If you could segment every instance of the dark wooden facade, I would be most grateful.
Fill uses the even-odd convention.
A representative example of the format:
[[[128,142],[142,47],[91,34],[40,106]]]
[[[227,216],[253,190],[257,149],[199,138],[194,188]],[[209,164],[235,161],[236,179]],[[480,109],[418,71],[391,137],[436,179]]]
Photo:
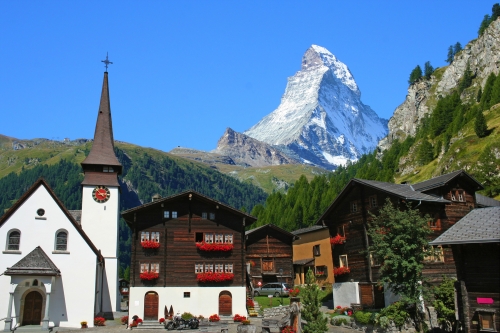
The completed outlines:
[[[246,265],[244,241],[245,226],[253,223],[257,219],[253,217],[193,191],[188,191],[172,197],[159,199],[155,201],[124,212],[122,215],[132,230],[132,249],[130,277],[130,287],[150,286],[154,287],[201,286],[246,286],[245,269]],[[213,271],[220,265],[225,271],[229,264],[235,277],[230,281],[214,283],[198,283],[196,265],[200,265],[202,271],[208,265],[212,265]],[[205,240],[205,235],[212,235],[213,243],[217,244],[216,235],[222,235],[223,239],[219,244],[226,244],[229,236],[234,249],[227,251],[203,251],[197,248],[196,243]],[[145,232],[150,237],[158,237],[160,246],[156,249],[144,249],[140,243]],[[150,270],[158,269],[159,277],[148,281],[140,278],[141,267],[146,267]]]
[[[259,282],[263,283],[274,282],[283,282],[293,284],[293,240],[299,237],[271,224],[263,226],[246,232],[246,259],[248,271],[253,287],[257,287]],[[281,268],[284,274],[279,274]]]
[[[498,332],[500,325],[500,242],[495,243],[452,245],[454,255],[457,266],[457,277],[458,281],[456,284],[458,311],[460,315],[460,319],[464,325],[465,333],[478,333],[482,331]],[[492,303],[487,301],[483,303],[481,300],[493,299]]]
[[[354,179],[350,182],[318,221],[317,224],[323,224],[329,227],[331,237],[338,235],[345,237],[345,243],[332,246],[332,254],[334,267],[346,266],[350,269],[350,273],[335,276],[335,282],[346,282],[350,281],[359,282],[360,298],[363,305],[373,307],[384,307],[384,292],[378,285],[380,264],[367,251],[370,241],[367,231],[370,214],[377,215],[379,208],[383,206],[388,198],[394,203],[404,210],[408,201],[424,215],[428,214],[433,219],[429,222],[433,233],[428,240],[434,239],[449,228],[476,206],[474,193],[477,189],[481,189],[481,185],[467,174],[457,173],[457,177],[452,177],[443,184],[436,181],[420,191],[415,190],[409,185],[400,185]],[[439,282],[443,274],[450,276],[455,276],[455,265],[452,252],[450,247],[443,246],[438,248],[443,254],[431,257],[426,260],[423,273],[426,278],[435,283]]]

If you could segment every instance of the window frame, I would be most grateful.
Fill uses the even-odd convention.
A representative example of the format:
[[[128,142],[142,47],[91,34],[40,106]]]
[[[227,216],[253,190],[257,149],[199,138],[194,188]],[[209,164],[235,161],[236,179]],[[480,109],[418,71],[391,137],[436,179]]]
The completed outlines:
[[[228,263],[224,264],[224,272],[227,273],[233,273],[234,271],[233,267],[233,263]]]
[[[169,219],[170,217],[170,211],[166,210],[164,210],[163,213],[163,218],[165,219]]]
[[[22,234],[20,230],[18,229],[12,229],[8,231],[7,236],[7,240],[5,250],[7,252],[11,252],[20,253],[20,243]],[[12,249],[9,247],[13,246],[16,246],[16,244],[15,243],[11,243],[11,238],[13,233],[17,233],[20,235],[16,238],[18,239],[17,243],[17,249]]]
[[[482,332],[497,332],[495,319],[496,321],[494,309],[491,309],[493,311],[489,311],[490,309],[477,309],[476,311],[478,314],[478,321],[479,331]],[[490,319],[489,324],[490,322],[492,327],[486,328],[485,329],[483,325],[484,323],[484,317],[486,317],[487,316],[491,316],[491,321]]]
[[[437,246],[431,246],[431,251],[430,255],[424,257],[424,261],[426,262],[433,263],[443,263],[445,262],[444,255],[444,250],[443,246],[439,245],[435,245]],[[437,251],[435,250],[438,249]]]
[[[203,273],[204,271],[204,264],[202,263],[195,263],[195,273],[198,274]]]
[[[350,212],[353,213],[357,213],[358,211],[357,206],[357,202],[355,201],[351,201],[350,204]]]
[[[381,266],[381,264],[379,260],[376,256],[373,250],[369,252],[370,258],[370,266],[373,267],[377,267]]]
[[[271,258],[263,258],[262,261],[262,271],[271,272],[275,271],[274,270],[274,260]]]
[[[369,201],[371,209],[372,208],[377,208],[378,206],[377,196],[375,195],[373,195],[369,197]]]
[[[348,268],[349,267],[348,264],[348,255],[346,254],[341,254],[343,255],[339,255],[339,267],[344,267]],[[344,262],[343,258],[344,260],[345,258],[345,264]]]
[[[171,213],[172,219],[174,219],[178,218],[178,212],[176,211],[172,211]]]
[[[60,229],[56,231],[55,236],[54,251],[55,253],[60,252],[68,252],[68,242],[69,234],[67,230],[63,229]],[[65,248],[63,249],[58,249],[59,242],[58,244],[58,242],[60,233],[64,233],[66,235],[66,239]]]
[[[321,256],[320,244],[315,244],[317,245],[313,245],[313,256],[318,257],[316,256]]]

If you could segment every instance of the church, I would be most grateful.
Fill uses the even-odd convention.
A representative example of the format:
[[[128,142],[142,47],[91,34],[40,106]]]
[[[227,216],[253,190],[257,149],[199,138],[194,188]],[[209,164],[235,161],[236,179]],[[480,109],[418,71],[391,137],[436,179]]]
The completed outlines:
[[[123,167],[115,156],[110,106],[107,65],[111,62],[106,59],[106,64],[92,150],[81,164],[84,175],[82,183],[82,211],[68,211],[45,180],[39,179],[0,219],[0,319],[0,330],[9,331],[18,326],[40,326],[40,330],[49,330],[51,326],[80,328],[83,321],[92,327],[96,315],[108,316],[120,309],[118,286],[118,233],[120,194],[118,178]]]

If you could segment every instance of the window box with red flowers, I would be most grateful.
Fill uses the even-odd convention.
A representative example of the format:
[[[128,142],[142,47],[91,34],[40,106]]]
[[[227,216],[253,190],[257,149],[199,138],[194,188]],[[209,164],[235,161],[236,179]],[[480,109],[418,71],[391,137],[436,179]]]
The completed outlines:
[[[220,319],[219,315],[215,314],[214,314],[210,316],[209,319],[210,322],[216,322],[220,321]]]
[[[238,314],[237,314],[233,317],[233,321],[236,322],[241,322],[247,319],[246,318],[245,316],[242,316]]]
[[[340,245],[345,243],[347,238],[340,236],[340,234],[335,235],[337,236],[331,237],[330,238],[330,244],[333,245]]]
[[[333,271],[334,272],[334,276],[338,276],[350,273],[350,271],[349,267],[341,266],[343,267],[335,267]]]
[[[146,280],[149,281],[157,279],[159,277],[159,273],[153,272],[142,272],[141,274],[140,272],[140,277],[142,280]]]
[[[143,248],[144,249],[158,249],[160,247],[160,243],[156,241],[152,240],[143,240],[145,241],[141,241],[141,245]]]
[[[234,247],[234,245],[230,243],[213,243],[197,242],[196,245],[197,248],[202,251],[221,251],[225,252],[232,251]]]
[[[224,282],[231,281],[235,278],[233,273],[219,273],[207,272],[205,273],[201,273],[197,274],[197,278],[198,282],[206,283],[207,282]]]

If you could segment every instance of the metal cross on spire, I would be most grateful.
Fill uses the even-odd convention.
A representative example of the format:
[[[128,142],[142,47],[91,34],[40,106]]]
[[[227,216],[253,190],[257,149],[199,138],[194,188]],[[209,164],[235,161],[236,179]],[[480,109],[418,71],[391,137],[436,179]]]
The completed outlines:
[[[107,73],[108,66],[109,64],[113,64],[113,62],[110,62],[108,59],[108,53],[107,51],[106,58],[107,59],[100,61],[105,63],[105,68]]]

